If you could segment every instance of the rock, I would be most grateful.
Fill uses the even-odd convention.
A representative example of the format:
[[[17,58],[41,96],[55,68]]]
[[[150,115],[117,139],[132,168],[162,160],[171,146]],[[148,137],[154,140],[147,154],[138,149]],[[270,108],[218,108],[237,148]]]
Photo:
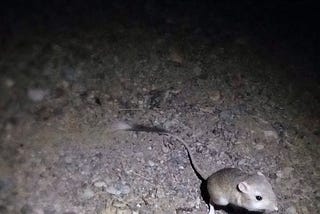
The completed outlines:
[[[65,67],[62,72],[64,79],[70,82],[76,81],[76,80],[78,76],[78,75],[75,69],[71,67]]]
[[[122,194],[128,194],[130,191],[130,187],[127,185],[123,185],[121,189]]]
[[[285,211],[286,214],[298,214],[298,213],[295,207],[293,206],[289,206],[291,207],[288,207]]]
[[[107,185],[104,181],[98,181],[94,183],[94,186],[100,188],[105,187],[106,189]]]
[[[72,157],[68,156],[66,157],[65,158],[65,163],[70,164],[71,164],[73,160]]]
[[[115,184],[115,185],[107,187],[106,190],[109,193],[115,195],[127,194],[131,191],[129,186],[127,185],[119,184]]]
[[[8,88],[12,88],[10,87],[14,86],[15,83],[12,79],[8,78],[4,80],[4,85]]]
[[[193,71],[197,77],[198,76],[201,75],[202,71],[202,70],[199,66],[195,66],[193,69]]]
[[[292,173],[294,169],[295,168],[290,167],[286,167],[281,170],[277,171],[277,172],[276,174],[278,178],[288,178],[292,177]]]
[[[268,130],[263,132],[265,137],[267,140],[278,139],[278,135],[277,132],[276,132],[272,130]]]
[[[28,94],[29,99],[35,102],[37,102],[42,101],[45,96],[48,95],[49,91],[48,90],[38,89],[28,89],[27,96]]]
[[[113,186],[110,186],[106,188],[106,192],[107,192],[113,195],[120,195],[121,193],[122,192]]]
[[[162,152],[166,154],[166,153],[170,152],[170,148],[166,145],[162,144],[161,148]]]
[[[154,64],[151,68],[151,70],[155,72],[156,71],[158,70],[159,66],[157,63],[155,66]]]
[[[222,120],[227,122],[231,122],[233,120],[234,116],[230,110],[224,110],[226,111],[222,111],[219,115],[219,116],[221,119]]]
[[[212,91],[209,93],[209,96],[210,100],[214,101],[215,102],[219,101],[221,97],[220,91],[216,90]]]
[[[264,145],[262,144],[256,144],[255,147],[257,150],[263,150],[264,149]]]
[[[93,197],[94,196],[94,192],[89,188],[86,188],[83,192],[81,196],[82,196],[83,199],[87,200]]]
[[[149,162],[147,162],[150,167],[152,167],[156,165],[153,161],[149,160],[147,161]]]
[[[119,63],[119,57],[115,55],[113,58],[114,63],[117,64]]]
[[[184,58],[180,50],[173,48],[169,50],[169,60],[176,63],[181,64],[183,63],[184,59]]]

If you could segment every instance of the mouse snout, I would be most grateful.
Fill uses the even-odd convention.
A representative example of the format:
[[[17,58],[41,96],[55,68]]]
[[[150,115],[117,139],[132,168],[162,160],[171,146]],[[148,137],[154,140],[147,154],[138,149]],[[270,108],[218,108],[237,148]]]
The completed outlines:
[[[278,211],[279,210],[277,204],[272,204],[274,205],[270,204],[269,209],[266,210],[271,211]]]
[[[277,206],[275,206],[274,209],[274,211],[278,211],[279,210]]]
[[[270,206],[273,212],[274,211],[278,211],[279,209],[277,205],[278,205],[276,201],[273,201],[273,203],[269,205],[272,205]]]
[[[278,205],[273,205],[275,206],[271,206],[265,210],[268,212],[278,211],[279,210],[277,206]]]

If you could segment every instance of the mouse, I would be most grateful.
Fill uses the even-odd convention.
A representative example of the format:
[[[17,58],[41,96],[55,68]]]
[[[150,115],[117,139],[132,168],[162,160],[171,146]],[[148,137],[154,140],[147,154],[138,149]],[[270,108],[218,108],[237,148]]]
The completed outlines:
[[[209,209],[208,214],[215,214],[215,206],[224,207],[229,205],[241,208],[251,212],[267,212],[278,211],[276,196],[271,185],[265,175],[260,172],[252,173],[248,173],[236,168],[223,168],[213,173],[208,177],[202,171],[195,159],[188,144],[180,137],[172,133],[165,129],[159,127],[136,124],[130,124],[123,122],[118,122],[113,127],[113,131],[127,131],[142,132],[157,133],[171,137],[179,142],[183,145],[187,152],[191,166],[199,179],[206,183],[206,190],[209,196],[208,205]]]

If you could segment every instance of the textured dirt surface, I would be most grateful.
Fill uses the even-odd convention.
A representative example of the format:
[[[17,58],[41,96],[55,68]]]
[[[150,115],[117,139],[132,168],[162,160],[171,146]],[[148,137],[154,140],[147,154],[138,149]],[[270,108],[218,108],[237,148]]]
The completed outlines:
[[[277,195],[279,203],[279,213],[298,214],[317,213],[320,209],[320,166],[318,162],[320,153],[319,86],[316,79],[302,79],[296,74],[302,69],[309,69],[308,61],[301,62],[276,55],[265,46],[263,42],[254,40],[250,35],[226,27],[221,33],[213,32],[209,35],[202,33],[202,29],[186,25],[184,30],[174,28],[190,22],[175,17],[176,23],[169,21],[160,30],[135,23],[125,25],[120,21],[97,27],[82,28],[66,33],[37,32],[10,39],[1,52],[0,147],[0,213],[43,213],[47,214],[64,213],[99,213],[103,214],[120,213],[206,213],[207,207],[201,196],[200,187],[201,182],[192,170],[186,153],[182,146],[168,137],[155,134],[108,131],[116,121],[125,121],[163,127],[186,140],[203,171],[209,174],[224,167],[237,167],[247,172],[262,171],[269,179]],[[275,43],[272,50],[279,54],[287,51]],[[226,213],[219,209],[218,214]]]

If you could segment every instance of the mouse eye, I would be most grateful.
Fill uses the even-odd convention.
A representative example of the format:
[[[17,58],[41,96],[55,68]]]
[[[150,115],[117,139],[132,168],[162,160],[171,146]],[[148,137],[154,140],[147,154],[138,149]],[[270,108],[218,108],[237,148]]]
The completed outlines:
[[[259,201],[263,200],[262,199],[262,197],[260,196],[256,196],[256,199]]]

